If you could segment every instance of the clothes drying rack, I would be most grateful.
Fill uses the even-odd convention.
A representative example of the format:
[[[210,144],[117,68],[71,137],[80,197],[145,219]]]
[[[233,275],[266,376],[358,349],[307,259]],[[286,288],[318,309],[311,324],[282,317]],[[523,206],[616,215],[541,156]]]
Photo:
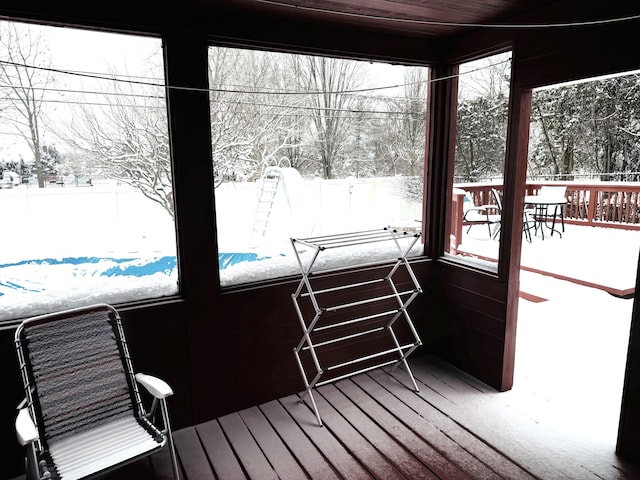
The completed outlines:
[[[406,257],[420,238],[420,233],[388,227],[380,229],[306,238],[290,238],[302,275],[299,284],[292,298],[303,333],[294,351],[306,390],[300,401],[308,396],[319,425],[323,424],[312,392],[314,388],[374,369],[392,365],[391,372],[400,365],[407,371],[413,390],[417,392],[418,388],[406,358],[422,343],[406,308],[423,291]],[[398,252],[397,260],[389,269],[383,268],[384,275],[362,281],[349,282],[350,275],[331,275],[331,270],[314,270],[322,253],[332,249],[354,248],[380,242],[393,242]],[[343,348],[343,358],[335,363],[328,363],[321,359],[318,350],[326,346],[333,350]],[[357,348],[351,351],[354,342],[366,342],[369,336],[376,351],[361,353]],[[332,300],[352,293],[355,300],[348,300],[344,303],[330,304]],[[401,342],[397,330],[400,320],[406,325]],[[386,346],[379,348],[381,336],[388,340]],[[331,317],[335,319],[321,322],[321,318]],[[400,282],[402,287],[409,285],[408,289],[398,290]],[[408,275],[401,277],[402,268]]]

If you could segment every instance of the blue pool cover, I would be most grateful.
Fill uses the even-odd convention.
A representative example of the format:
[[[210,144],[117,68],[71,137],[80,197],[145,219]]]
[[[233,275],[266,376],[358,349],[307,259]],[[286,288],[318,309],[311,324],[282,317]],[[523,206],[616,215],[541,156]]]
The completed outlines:
[[[81,275],[85,274],[111,277],[118,276],[130,276],[141,277],[158,273],[170,275],[177,265],[176,256],[164,256],[147,260],[143,260],[133,257],[121,258],[84,256],[82,257],[45,258],[40,259],[24,260],[12,263],[0,264],[0,273],[3,268],[39,266],[76,266],[79,270],[74,275]],[[218,258],[219,269],[221,270],[241,262],[250,262],[270,258],[266,256],[260,256],[255,253],[234,252],[232,253],[219,253]],[[11,281],[0,281],[0,286],[13,290],[26,290],[24,286]],[[110,266],[102,270],[96,267],[103,262]]]

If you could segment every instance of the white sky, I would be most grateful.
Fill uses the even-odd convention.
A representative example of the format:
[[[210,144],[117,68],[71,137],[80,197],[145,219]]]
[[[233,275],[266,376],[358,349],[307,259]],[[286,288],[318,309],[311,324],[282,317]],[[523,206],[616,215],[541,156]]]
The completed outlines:
[[[49,48],[51,64],[54,69],[74,71],[109,76],[111,69],[116,68],[119,73],[132,76],[149,75],[150,66],[155,68],[153,76],[158,83],[163,83],[161,65],[149,65],[148,56],[153,52],[161,53],[162,44],[159,38],[122,34],[108,33],[72,28],[48,26],[29,25],[35,31],[41,31]],[[396,85],[403,83],[403,67],[382,63],[370,63],[372,73],[369,78],[374,81],[373,86]],[[18,159],[19,155],[28,160],[32,155],[28,146],[19,138],[15,136],[0,135],[0,157],[9,160]],[[54,88],[100,90],[99,80],[72,75],[57,74]],[[47,103],[44,107],[52,123],[59,124],[63,122],[68,110],[62,103]],[[49,92],[45,98],[59,100],[78,98],[80,94]],[[45,142],[59,143],[54,136],[43,127],[41,133]],[[399,95],[400,91],[391,89],[374,92],[383,95]],[[156,59],[159,63],[162,58],[160,54]],[[97,97],[91,97],[91,101],[96,101]]]
[[[147,59],[152,52],[161,52],[161,41],[157,38],[98,32],[71,28],[35,25],[29,25],[30,30],[41,32],[48,48],[52,68],[99,75],[110,76],[110,70],[115,69],[120,74],[135,76],[148,75],[150,65]],[[0,158],[18,159],[20,154],[25,160],[33,157],[29,148],[19,137],[13,135],[0,135]],[[76,75],[55,74],[55,81],[49,88],[101,90],[98,80]],[[44,103],[44,111],[50,122],[59,125],[68,115],[68,110],[63,103]],[[52,100],[73,100],[79,98],[80,94],[49,91],[44,98]],[[40,130],[45,143],[60,144],[46,127]],[[158,83],[162,83],[163,79],[157,79]],[[163,71],[159,70],[160,77]]]

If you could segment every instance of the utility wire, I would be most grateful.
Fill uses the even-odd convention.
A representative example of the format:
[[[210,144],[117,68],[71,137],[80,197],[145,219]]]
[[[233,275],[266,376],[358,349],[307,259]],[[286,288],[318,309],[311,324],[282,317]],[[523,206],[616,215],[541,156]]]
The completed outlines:
[[[20,86],[16,85],[6,85],[0,84],[0,88],[19,88],[23,90],[27,90],[59,93],[63,94],[68,93],[72,93],[84,95],[121,96],[134,98],[165,99],[165,95],[159,95],[136,93],[129,93],[109,91],[85,90],[49,87]],[[357,98],[368,99],[382,101],[391,101],[395,102],[404,101],[408,102],[425,100],[425,97],[409,97],[387,96],[378,96],[376,95],[366,96],[355,94],[344,94],[347,96],[353,96]],[[246,95],[259,95],[265,92],[247,92]],[[219,91],[216,93],[228,93],[224,91]]]
[[[38,66],[20,63],[4,60],[0,60],[0,64],[10,65],[15,67],[35,69],[62,74],[113,82],[117,82],[161,88],[172,90],[206,92],[262,94],[269,95],[315,95],[338,94],[348,94],[369,92],[399,88],[406,86],[421,84],[426,84],[453,78],[497,66],[511,61],[510,58],[493,64],[481,67],[462,73],[430,80],[391,85],[386,86],[334,91],[314,91],[260,90],[231,89],[225,88],[199,88],[193,87],[175,86],[147,81],[115,78],[101,74],[97,74]]]
[[[406,111],[366,110],[343,109],[323,107],[300,106],[271,104],[265,104],[246,102],[219,102],[231,105],[240,104],[260,107],[279,108],[293,110],[300,110],[323,111],[331,113],[346,113],[353,114],[353,116],[348,116],[340,115],[339,118],[364,119],[369,119],[371,120],[380,119],[380,115],[392,115],[412,117],[423,117],[427,111],[417,112]],[[146,105],[102,102],[94,101],[43,99],[38,101],[42,103],[112,107],[147,109],[153,110],[166,109],[165,105]],[[296,113],[270,113],[256,112],[255,115],[260,116],[276,116],[287,117],[314,118],[312,114]],[[8,97],[5,99],[15,101],[20,100],[12,97]],[[363,116],[359,114],[366,114],[371,116]]]

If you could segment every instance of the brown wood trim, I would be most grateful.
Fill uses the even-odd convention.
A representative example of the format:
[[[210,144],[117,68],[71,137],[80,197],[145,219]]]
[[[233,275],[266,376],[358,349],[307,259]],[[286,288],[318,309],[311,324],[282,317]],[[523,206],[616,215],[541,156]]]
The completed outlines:
[[[450,65],[437,65],[430,69],[430,80],[429,91],[427,159],[426,170],[427,182],[425,211],[427,235],[425,239],[425,250],[427,255],[433,258],[439,258],[445,251],[445,244],[448,240],[446,234],[450,224],[449,199],[451,194],[453,159],[455,148],[455,130],[457,102],[457,77],[458,67]]]
[[[518,88],[518,73],[512,66],[512,74],[509,107],[509,117],[503,192],[502,226],[498,268],[499,278],[507,283],[505,335],[501,384],[498,389],[502,391],[512,389],[515,359],[517,315],[518,308],[523,219],[524,197],[528,156],[529,128],[532,95],[531,90]],[[512,55],[517,59],[519,51],[517,47]]]

